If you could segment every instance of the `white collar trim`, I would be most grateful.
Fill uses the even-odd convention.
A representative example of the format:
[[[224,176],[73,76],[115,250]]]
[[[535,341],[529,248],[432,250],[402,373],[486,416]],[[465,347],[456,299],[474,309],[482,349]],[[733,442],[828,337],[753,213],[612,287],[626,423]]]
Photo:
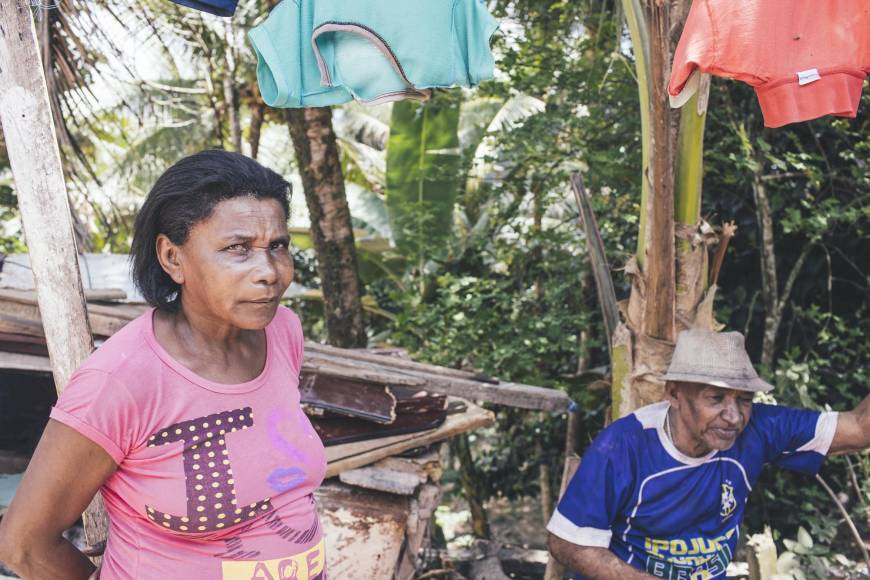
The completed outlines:
[[[681,452],[673,443],[664,428],[665,422],[670,406],[668,401],[661,402],[649,405],[635,411],[635,416],[645,429],[655,429],[660,443],[667,453],[674,459],[683,464],[691,466],[698,466],[708,461],[719,452],[715,449],[703,456],[699,457],[691,457]]]

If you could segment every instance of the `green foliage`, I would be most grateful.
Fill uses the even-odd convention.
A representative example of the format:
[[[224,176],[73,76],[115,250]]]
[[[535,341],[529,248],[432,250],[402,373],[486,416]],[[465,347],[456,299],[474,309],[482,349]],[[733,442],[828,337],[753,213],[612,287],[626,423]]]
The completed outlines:
[[[393,105],[387,153],[386,192],[386,206],[395,242],[402,254],[409,257],[412,263],[422,265],[428,260],[442,254],[450,235],[454,202],[462,183],[460,171],[460,157],[458,129],[460,100],[455,96],[444,94],[422,104],[406,101],[398,102]]]
[[[0,180],[0,253],[6,254],[21,253],[26,252],[26,247],[23,242],[17,207],[17,199],[13,188],[8,184]]]
[[[870,174],[867,170],[870,147],[870,100],[865,94],[857,120],[825,118],[773,130],[763,129],[754,93],[742,84],[714,79],[708,124],[704,213],[716,220],[735,220],[740,226],[722,270],[717,315],[728,327],[745,332],[751,355],[759,355],[764,318],[759,262],[761,249],[751,181],[753,172],[762,174],[771,205],[780,291],[801,252],[809,252],[801,270],[795,273],[795,285],[787,303],[777,345],[777,360],[769,378],[777,386],[774,395],[780,404],[818,409],[848,410],[867,393],[870,324],[867,317],[870,264],[866,243],[870,225]],[[776,469],[766,469],[756,486],[747,508],[745,527],[756,532],[766,523],[786,537],[793,537],[802,524],[816,540],[817,560],[799,559],[808,575],[817,577],[823,550],[830,565],[843,567],[834,554],[860,559],[853,540],[829,496],[809,477]],[[870,534],[867,506],[870,501],[870,487],[856,488],[852,481],[866,482],[870,473],[870,460],[865,455],[850,459],[832,458],[826,461],[821,475],[840,494],[864,537]]]
[[[591,374],[577,374],[578,359],[584,352],[604,348],[599,337],[583,337],[597,313],[593,299],[579,287],[578,279],[564,274],[585,269],[584,258],[571,251],[577,240],[572,226],[488,243],[492,261],[488,265],[478,260],[480,247],[470,247],[465,259],[450,265],[450,271],[437,276],[423,296],[413,291],[394,295],[400,308],[393,340],[415,352],[418,358],[447,366],[474,368],[499,378],[562,389],[581,404],[586,439],[600,428],[607,393],[587,390]],[[564,416],[549,417],[529,412],[497,408],[498,424],[475,437],[476,466],[483,471],[491,494],[512,496],[527,494],[538,485],[538,464],[545,462],[555,467],[561,463],[564,443]],[[491,223],[500,223],[497,215]]]

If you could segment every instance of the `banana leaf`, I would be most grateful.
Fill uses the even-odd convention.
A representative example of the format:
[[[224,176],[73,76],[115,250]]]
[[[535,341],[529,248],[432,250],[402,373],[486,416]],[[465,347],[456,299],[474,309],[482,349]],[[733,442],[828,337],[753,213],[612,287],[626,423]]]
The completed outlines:
[[[461,155],[458,131],[460,104],[458,99],[442,95],[422,104],[403,101],[395,103],[392,110],[386,162],[386,209],[395,242],[400,253],[408,258],[410,263],[420,265],[445,253],[452,230],[453,210],[457,194],[465,186],[461,170]]]

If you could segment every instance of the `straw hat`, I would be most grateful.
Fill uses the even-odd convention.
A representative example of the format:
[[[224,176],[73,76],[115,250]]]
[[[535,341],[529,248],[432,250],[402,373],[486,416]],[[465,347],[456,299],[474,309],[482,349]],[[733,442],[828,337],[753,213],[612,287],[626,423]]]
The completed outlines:
[[[721,333],[705,330],[693,329],[681,332],[678,337],[675,350],[669,367],[664,377],[666,381],[678,381],[699,383],[751,392],[769,392],[774,387],[759,378],[745,350],[743,334],[736,332]]]

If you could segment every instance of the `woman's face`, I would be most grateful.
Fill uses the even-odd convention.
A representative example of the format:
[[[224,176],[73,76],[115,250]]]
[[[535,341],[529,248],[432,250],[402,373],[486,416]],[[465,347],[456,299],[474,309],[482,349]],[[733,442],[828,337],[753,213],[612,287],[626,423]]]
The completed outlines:
[[[193,226],[185,243],[175,247],[181,280],[169,272],[182,287],[182,308],[218,322],[227,323],[236,328],[252,330],[265,328],[275,315],[280,299],[292,280],[294,271],[285,216],[281,204],[275,199],[258,199],[251,196],[241,196],[218,202],[209,218]]]

